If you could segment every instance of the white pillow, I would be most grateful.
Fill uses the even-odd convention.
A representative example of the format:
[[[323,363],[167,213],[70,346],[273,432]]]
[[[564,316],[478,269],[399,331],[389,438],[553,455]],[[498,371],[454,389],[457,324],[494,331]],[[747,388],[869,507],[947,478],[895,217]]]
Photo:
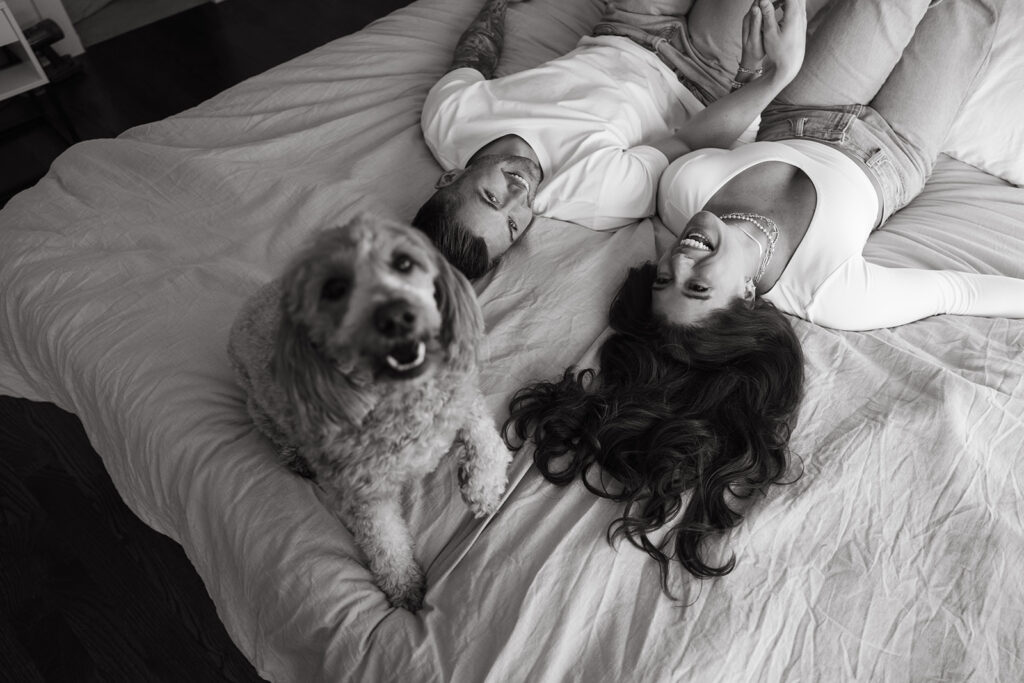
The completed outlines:
[[[977,88],[967,100],[946,141],[946,153],[953,157],[1017,185],[1024,185],[1024,41],[1020,34],[1024,21],[1024,3],[1016,1],[1003,3],[1002,14],[993,44],[991,61]]]

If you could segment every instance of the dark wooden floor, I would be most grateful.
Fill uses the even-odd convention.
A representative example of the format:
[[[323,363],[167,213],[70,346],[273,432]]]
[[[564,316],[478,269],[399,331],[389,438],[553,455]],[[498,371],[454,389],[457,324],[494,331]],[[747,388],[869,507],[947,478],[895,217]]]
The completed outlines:
[[[90,449],[77,418],[53,406],[0,397],[0,666],[0,681],[260,681],[255,671],[229,640],[200,579],[179,545],[145,526],[120,500],[97,454]]]
[[[259,681],[256,672],[229,640],[203,585],[180,546],[145,526],[124,505],[75,417],[53,406],[0,396],[0,681],[189,681]],[[223,3],[205,5],[92,47],[82,61],[82,73],[50,87],[83,139],[114,136],[134,125],[160,119],[194,105],[237,82],[349,32],[409,1],[379,0],[362,4],[349,0],[230,0]],[[0,132],[0,205],[15,192],[36,182],[66,145],[59,130],[40,119]],[[22,120],[46,102],[24,97],[2,107],[0,119]]]
[[[68,146],[67,131],[52,100],[64,108],[81,139],[114,137],[130,127],[167,117],[195,105],[234,84],[361,27],[399,7],[409,4],[412,0],[229,0],[221,3],[209,3],[90,47],[80,59],[81,73],[47,87],[53,98],[29,94],[0,102],[0,207],[16,192],[35,183],[48,169],[52,161]]]

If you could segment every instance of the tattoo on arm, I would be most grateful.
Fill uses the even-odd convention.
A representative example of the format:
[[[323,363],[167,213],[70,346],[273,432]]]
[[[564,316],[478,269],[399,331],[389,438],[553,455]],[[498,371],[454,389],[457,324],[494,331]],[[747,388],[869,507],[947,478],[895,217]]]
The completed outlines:
[[[508,0],[486,0],[485,4],[475,19],[462,35],[456,47],[452,64],[449,71],[459,68],[468,67],[476,69],[489,79],[494,77],[503,47],[504,23]]]

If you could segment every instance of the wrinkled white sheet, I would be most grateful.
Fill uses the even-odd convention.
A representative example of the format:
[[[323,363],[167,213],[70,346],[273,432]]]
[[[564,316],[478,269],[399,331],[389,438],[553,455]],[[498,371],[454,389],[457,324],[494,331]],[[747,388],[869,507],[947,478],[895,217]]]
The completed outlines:
[[[69,149],[38,185],[14,198],[0,214],[0,392],[58,404],[78,415],[127,504],[149,525],[180,542],[198,569],[231,636],[264,676],[273,680],[701,680],[1018,680],[1024,667],[1024,321],[943,317],[869,334],[841,333],[796,322],[807,356],[808,390],[792,445],[804,467],[797,483],[774,490],[718,548],[737,555],[737,569],[724,579],[701,582],[677,575],[678,605],[660,593],[655,564],[631,546],[609,547],[604,533],[618,508],[574,486],[558,490],[535,474],[527,453],[516,458],[508,497],[494,518],[475,522],[459,499],[452,467],[443,467],[410,494],[410,517],[429,584],[425,610],[415,615],[387,608],[345,529],[325,511],[308,482],[287,474],[249,423],[224,352],[229,325],[245,297],[275,273],[310,232],[366,208],[408,220],[440,172],[419,136],[418,114],[429,85],[443,72],[457,38],[478,4],[464,0],[422,0],[364,30],[254,78],[179,116]],[[488,404],[500,424],[511,392],[528,380],[556,375],[570,362],[592,363],[593,346],[605,331],[607,305],[628,266],[654,256],[666,233],[649,220],[609,235],[542,219],[490,280],[477,285],[489,329],[483,377]],[[1024,191],[945,158],[922,196],[870,240],[868,255],[885,264],[959,268],[1024,276]],[[599,13],[591,0],[536,0],[511,6],[505,70],[523,68],[569,49]]]

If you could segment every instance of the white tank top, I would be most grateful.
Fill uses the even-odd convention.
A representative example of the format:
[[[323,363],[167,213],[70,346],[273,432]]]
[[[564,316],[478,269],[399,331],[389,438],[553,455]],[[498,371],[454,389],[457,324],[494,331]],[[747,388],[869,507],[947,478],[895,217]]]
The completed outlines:
[[[779,279],[764,297],[783,311],[825,326],[841,329],[862,330],[899,325],[943,312],[990,316],[1024,317],[1024,280],[998,276],[904,268],[887,268],[865,262],[863,248],[873,228],[879,205],[877,194],[865,172],[840,150],[812,140],[794,140],[755,142],[732,150],[700,149],[678,159],[667,168],[659,182],[658,211],[665,226],[678,236],[688,221],[734,176],[760,163],[778,160],[801,169],[809,177],[817,193],[817,203],[805,235]]]

